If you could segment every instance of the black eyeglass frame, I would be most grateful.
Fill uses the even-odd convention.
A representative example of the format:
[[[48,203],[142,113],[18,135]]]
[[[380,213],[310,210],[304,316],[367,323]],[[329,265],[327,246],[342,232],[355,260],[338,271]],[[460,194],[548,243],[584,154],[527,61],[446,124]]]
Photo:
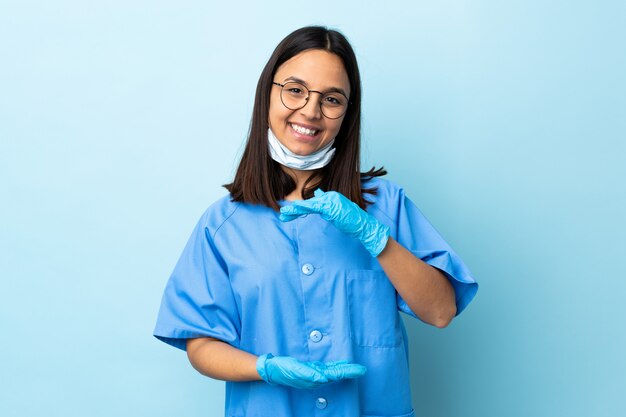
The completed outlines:
[[[308,102],[311,92],[319,93],[322,99],[328,93],[324,93],[319,91],[309,89],[309,88],[301,83],[294,81],[289,81],[285,84],[281,84],[277,82],[272,81],[272,84],[281,87],[281,91],[280,96],[282,104],[287,108],[291,110],[298,110],[306,106]],[[303,87],[310,93],[306,96],[304,104],[301,107],[295,108],[288,107],[285,103],[282,96],[282,88],[284,88],[287,83],[297,84]],[[319,104],[321,113],[327,118],[333,120],[339,119],[344,116],[347,112],[348,106],[352,104],[346,95],[338,91],[334,91],[337,93],[343,95],[346,99],[347,103],[346,107],[344,111],[340,116],[336,117],[328,117],[324,112],[322,104],[322,100],[320,98]]]

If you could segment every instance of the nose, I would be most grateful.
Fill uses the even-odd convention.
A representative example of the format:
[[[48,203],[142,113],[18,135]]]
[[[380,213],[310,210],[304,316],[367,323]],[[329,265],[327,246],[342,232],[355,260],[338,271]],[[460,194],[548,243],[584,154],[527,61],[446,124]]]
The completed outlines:
[[[301,114],[310,119],[320,119],[322,115],[321,110],[321,103],[318,98],[313,96],[313,94],[320,94],[316,92],[309,92],[309,96],[308,96],[306,104],[300,109]]]

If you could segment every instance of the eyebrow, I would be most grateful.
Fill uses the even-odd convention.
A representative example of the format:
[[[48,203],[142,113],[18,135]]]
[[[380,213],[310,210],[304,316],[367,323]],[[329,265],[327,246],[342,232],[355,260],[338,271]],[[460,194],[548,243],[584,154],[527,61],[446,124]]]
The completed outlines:
[[[294,81],[299,83],[302,84],[308,88],[308,84],[305,81],[298,78],[294,76],[291,76],[285,79],[284,79],[283,83],[287,81]],[[323,92],[325,94],[331,92],[338,92],[342,94],[346,97],[348,98],[348,96],[343,89],[336,87],[332,87],[327,90]]]

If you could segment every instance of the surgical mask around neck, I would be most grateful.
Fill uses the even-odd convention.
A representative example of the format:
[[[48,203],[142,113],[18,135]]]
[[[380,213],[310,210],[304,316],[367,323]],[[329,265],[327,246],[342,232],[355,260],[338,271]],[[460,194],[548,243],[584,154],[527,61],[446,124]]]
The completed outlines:
[[[294,169],[303,170],[312,170],[324,167],[328,164],[334,155],[336,148],[331,148],[334,143],[334,139],[321,149],[309,155],[298,155],[292,152],[277,139],[270,128],[268,130],[268,141],[270,153],[273,159],[281,164]]]

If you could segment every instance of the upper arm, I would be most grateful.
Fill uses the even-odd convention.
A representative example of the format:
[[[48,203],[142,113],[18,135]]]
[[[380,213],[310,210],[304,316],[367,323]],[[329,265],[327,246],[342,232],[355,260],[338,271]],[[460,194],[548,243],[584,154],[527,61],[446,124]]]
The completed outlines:
[[[190,360],[194,357],[196,353],[201,347],[206,345],[212,342],[221,342],[220,340],[215,338],[209,337],[201,337],[199,338],[188,338],[186,341],[186,348],[187,354]]]

